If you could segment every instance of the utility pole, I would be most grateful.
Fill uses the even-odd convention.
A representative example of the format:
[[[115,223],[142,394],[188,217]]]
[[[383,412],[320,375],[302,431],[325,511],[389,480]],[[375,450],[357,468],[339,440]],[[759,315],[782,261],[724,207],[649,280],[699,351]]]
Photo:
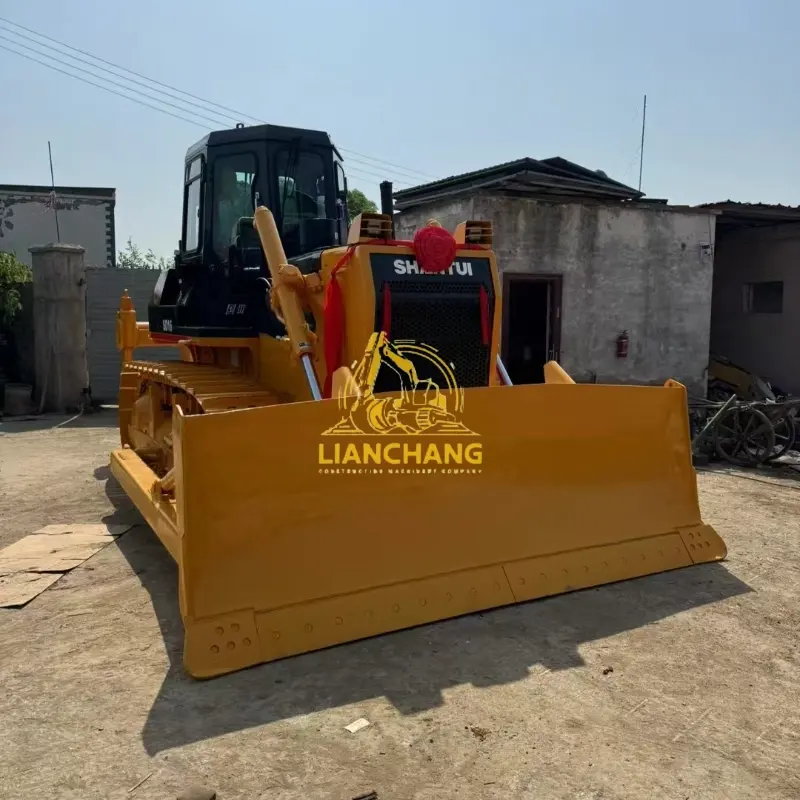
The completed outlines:
[[[641,134],[640,157],[638,191],[641,192],[642,180],[643,156],[645,133],[646,111],[647,98],[645,93],[644,97],[643,108],[642,127]]]
[[[50,141],[48,139],[48,148],[51,177],[51,185],[52,191],[51,195],[55,217],[58,244],[60,244],[60,234],[58,218],[57,200],[55,190],[54,174],[53,167],[51,145]]]

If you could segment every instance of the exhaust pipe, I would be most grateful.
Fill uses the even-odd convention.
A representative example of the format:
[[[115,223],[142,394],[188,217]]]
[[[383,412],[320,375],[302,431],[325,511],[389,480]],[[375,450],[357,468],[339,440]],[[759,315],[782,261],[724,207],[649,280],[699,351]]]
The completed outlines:
[[[391,181],[383,181],[380,185],[381,207],[381,214],[388,215],[392,221],[391,230],[392,239],[395,235],[394,227],[393,198],[393,185]]]

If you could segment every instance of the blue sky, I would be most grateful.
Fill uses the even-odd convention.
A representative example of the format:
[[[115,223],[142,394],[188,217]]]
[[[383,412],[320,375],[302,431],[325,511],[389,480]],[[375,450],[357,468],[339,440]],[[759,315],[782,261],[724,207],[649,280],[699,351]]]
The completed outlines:
[[[648,96],[643,189],[649,195],[689,204],[721,200],[800,204],[800,106],[795,89],[800,68],[800,3],[795,0],[672,0],[668,4],[651,0],[450,0],[410,0],[393,4],[364,0],[274,2],[270,0],[138,0],[134,3],[81,0],[0,0],[1,17],[193,94],[273,123],[326,129],[345,152],[350,182],[378,201],[377,183],[387,177],[401,186],[445,176],[525,156],[540,158],[559,155],[636,186],[643,94]],[[183,156],[188,146],[218,124],[191,125],[88,85],[0,49],[0,143],[0,183],[49,184],[47,141],[52,141],[57,184],[117,188],[117,237],[170,256],[179,236]],[[62,59],[66,58],[0,29],[0,46],[15,48],[7,38]]]

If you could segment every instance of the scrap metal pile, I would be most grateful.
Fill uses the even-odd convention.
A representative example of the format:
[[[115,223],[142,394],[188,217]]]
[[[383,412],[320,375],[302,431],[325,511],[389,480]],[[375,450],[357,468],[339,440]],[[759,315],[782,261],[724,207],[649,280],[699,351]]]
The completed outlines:
[[[710,362],[707,398],[690,398],[689,404],[693,451],[711,458],[715,457],[736,466],[753,467],[768,463],[777,464],[795,460],[800,464],[800,454],[792,460],[797,438],[797,416],[800,409],[800,398],[787,395],[757,376],[723,358],[713,357]]]

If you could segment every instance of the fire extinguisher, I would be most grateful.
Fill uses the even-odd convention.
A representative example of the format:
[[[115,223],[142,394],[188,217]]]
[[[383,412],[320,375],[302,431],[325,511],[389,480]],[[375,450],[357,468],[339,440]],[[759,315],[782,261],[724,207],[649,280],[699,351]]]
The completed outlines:
[[[617,338],[616,343],[616,354],[618,358],[627,358],[628,354],[629,338],[627,329],[622,332]]]

